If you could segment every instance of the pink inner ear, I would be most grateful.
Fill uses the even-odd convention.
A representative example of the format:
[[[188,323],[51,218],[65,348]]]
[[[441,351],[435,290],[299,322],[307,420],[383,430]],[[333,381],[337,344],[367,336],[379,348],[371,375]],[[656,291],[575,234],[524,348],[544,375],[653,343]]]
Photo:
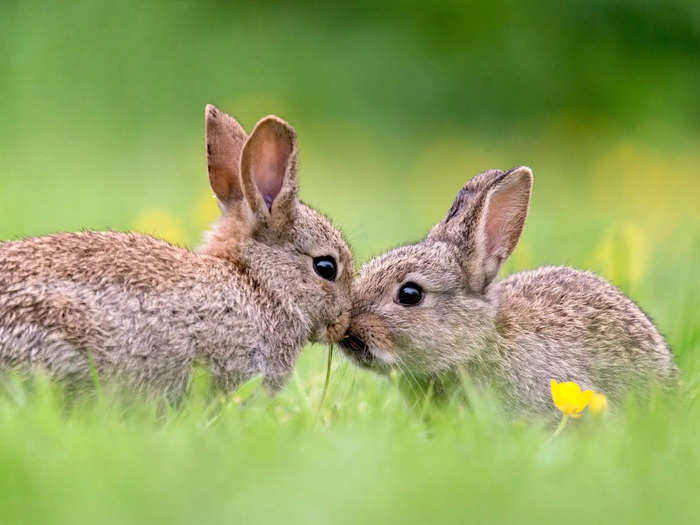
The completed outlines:
[[[529,198],[529,193],[525,185],[518,183],[513,183],[501,189],[497,189],[490,197],[485,227],[486,245],[486,254],[506,258],[515,247],[520,236],[526,216]]]
[[[251,166],[253,179],[268,208],[271,209],[273,202],[280,192],[282,188],[287,167],[292,150],[292,143],[285,129],[278,124],[272,122],[258,130],[258,135],[256,139],[256,146],[253,153]]]
[[[274,200],[281,190],[291,148],[286,148],[282,141],[270,140],[262,142],[258,159],[256,159],[253,172],[257,186],[265,201],[269,210]]]

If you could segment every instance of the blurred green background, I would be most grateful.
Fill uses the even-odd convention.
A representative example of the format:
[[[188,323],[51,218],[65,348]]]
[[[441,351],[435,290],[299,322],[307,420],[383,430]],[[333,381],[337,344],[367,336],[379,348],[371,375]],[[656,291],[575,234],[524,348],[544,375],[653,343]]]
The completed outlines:
[[[85,228],[145,231],[193,247],[217,212],[207,185],[203,138],[203,106],[209,102],[236,116],[249,131],[259,118],[273,112],[296,126],[301,146],[301,197],[333,218],[351,242],[358,264],[397,244],[420,239],[448,208],[465,180],[484,169],[529,165],[535,173],[534,199],[522,240],[503,273],[549,264],[567,264],[599,271],[639,302],[666,334],[679,360],[690,405],[617,421],[542,452],[545,430],[501,423],[457,407],[432,415],[437,427],[427,430],[388,382],[363,374],[336,359],[330,401],[319,426],[310,415],[319,393],[323,352],[313,347],[303,354],[297,379],[276,401],[262,400],[240,409],[224,423],[208,427],[199,411],[164,427],[87,410],[71,417],[14,393],[0,404],[0,522],[97,521],[104,523],[222,521],[358,522],[404,522],[471,517],[476,521],[542,522],[564,514],[572,521],[611,518],[653,522],[697,518],[700,508],[691,493],[700,483],[696,395],[700,369],[700,287],[697,271],[700,260],[700,3],[694,1],[453,2],[355,2],[351,4],[194,2],[5,2],[0,3],[0,240]],[[581,455],[589,466],[577,476]]]

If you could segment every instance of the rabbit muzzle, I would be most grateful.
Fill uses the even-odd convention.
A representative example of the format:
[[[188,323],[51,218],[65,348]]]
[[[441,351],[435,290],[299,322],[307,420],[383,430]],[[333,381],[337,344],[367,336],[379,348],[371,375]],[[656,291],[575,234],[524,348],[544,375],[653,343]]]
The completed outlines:
[[[372,369],[378,372],[386,372],[396,363],[391,333],[383,318],[372,312],[354,309],[351,323],[340,344],[345,353],[360,367]]]

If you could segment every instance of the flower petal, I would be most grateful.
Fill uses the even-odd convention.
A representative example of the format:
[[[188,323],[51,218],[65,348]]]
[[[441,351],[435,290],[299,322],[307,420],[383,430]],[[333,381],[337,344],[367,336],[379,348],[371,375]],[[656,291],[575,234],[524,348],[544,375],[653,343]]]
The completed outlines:
[[[594,393],[594,394],[590,401],[589,405],[589,409],[592,414],[597,415],[604,414],[607,410],[608,406],[608,402],[607,398],[604,394],[600,393]]]
[[[582,407],[581,409],[585,408],[589,403],[594,395],[594,392],[591,390],[586,390],[581,393],[580,402],[582,403]]]
[[[560,391],[559,385],[554,379],[550,379],[550,386],[552,398],[553,401],[556,406],[559,406],[561,402]]]
[[[566,382],[558,383],[552,378],[550,385],[553,401],[556,407],[565,414],[574,417],[579,417],[580,413],[586,408],[594,394],[590,389],[582,392],[580,386],[574,382]]]

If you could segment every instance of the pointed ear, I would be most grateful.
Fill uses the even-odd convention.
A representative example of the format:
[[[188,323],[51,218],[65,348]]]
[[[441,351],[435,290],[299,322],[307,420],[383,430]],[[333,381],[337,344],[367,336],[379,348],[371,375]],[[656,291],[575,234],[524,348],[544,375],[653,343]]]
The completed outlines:
[[[245,195],[251,207],[258,217],[265,220],[270,216],[281,216],[290,214],[296,201],[297,189],[297,143],[295,131],[289,124],[275,116],[267,116],[257,123],[243,149],[241,160],[241,173]]]
[[[513,251],[521,235],[528,210],[533,181],[532,171],[527,167],[523,166],[506,172],[495,170],[485,172],[471,179],[460,191],[445,219],[433,228],[428,236],[429,240],[444,241],[456,244],[462,254],[462,265],[466,273],[470,288],[477,292],[482,291],[496,276],[501,266]]]
[[[230,207],[232,203],[242,201],[243,197],[243,190],[240,177],[240,158],[247,136],[244,130],[236,120],[212,105],[207,105],[205,109],[205,134],[208,170],[210,185],[223,209]]]

